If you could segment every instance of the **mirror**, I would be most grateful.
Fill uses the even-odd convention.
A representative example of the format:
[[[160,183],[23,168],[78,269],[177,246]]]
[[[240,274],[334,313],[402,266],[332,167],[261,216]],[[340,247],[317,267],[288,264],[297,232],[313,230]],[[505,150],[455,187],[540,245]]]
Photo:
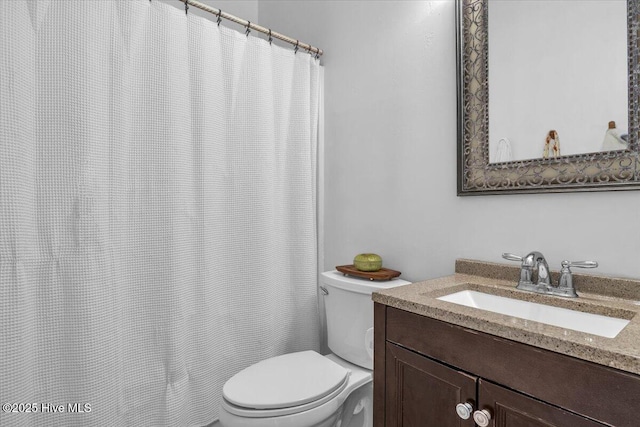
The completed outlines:
[[[488,0],[488,16],[489,112],[489,163],[551,157],[628,148],[623,136],[628,133],[628,101],[626,0],[582,1],[577,7],[575,0],[542,1],[538,0]]]
[[[640,177],[638,146],[638,18],[640,0],[583,0],[523,1],[501,0],[457,0],[458,84],[458,195],[639,189]]]

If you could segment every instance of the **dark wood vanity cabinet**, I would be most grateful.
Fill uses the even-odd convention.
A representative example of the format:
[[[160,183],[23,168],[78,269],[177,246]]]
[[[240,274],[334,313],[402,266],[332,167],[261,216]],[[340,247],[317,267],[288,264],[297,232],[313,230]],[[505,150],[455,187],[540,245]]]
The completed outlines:
[[[374,427],[423,427],[476,426],[472,418],[465,420],[459,417],[455,410],[457,403],[470,403],[474,410],[486,410],[491,414],[490,427],[594,427],[601,426],[640,427],[640,377],[629,373],[447,323],[376,303],[375,307],[374,392]]]
[[[386,346],[386,426],[457,427],[476,426],[472,418],[465,420],[460,418],[455,411],[456,404],[467,402],[475,409],[489,409],[496,427],[547,427],[552,426],[595,427],[605,425],[574,414],[463,372],[388,342]]]
[[[386,399],[386,422],[380,425],[395,426],[450,427],[467,426],[471,427],[475,425],[472,419],[463,420],[456,414],[455,410],[443,410],[446,408],[453,409],[458,402],[475,401],[476,387],[476,378],[393,344],[386,343],[386,376],[385,380],[387,388]]]
[[[484,380],[478,379],[478,408],[490,408],[495,427],[543,427],[556,426],[579,427],[594,427],[606,425],[540,401]]]

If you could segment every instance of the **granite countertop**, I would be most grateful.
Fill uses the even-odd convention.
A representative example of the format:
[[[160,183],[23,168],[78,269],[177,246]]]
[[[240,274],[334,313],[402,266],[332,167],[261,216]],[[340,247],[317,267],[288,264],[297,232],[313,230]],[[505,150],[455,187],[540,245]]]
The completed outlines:
[[[574,284],[580,298],[566,298],[538,294],[514,289],[519,277],[519,267],[469,260],[457,260],[454,275],[387,289],[374,293],[372,298],[375,302],[475,330],[633,373],[640,374],[640,295],[640,280],[620,279],[594,275],[574,274]],[[497,295],[630,320],[629,324],[614,338],[608,338],[469,307],[438,300],[442,296],[465,289],[474,290]],[[558,272],[552,272],[552,283],[558,283]]]

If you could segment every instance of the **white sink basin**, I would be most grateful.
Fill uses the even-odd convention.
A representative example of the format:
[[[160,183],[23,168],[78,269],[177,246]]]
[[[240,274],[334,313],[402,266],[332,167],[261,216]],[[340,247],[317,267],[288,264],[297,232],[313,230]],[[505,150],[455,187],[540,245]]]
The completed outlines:
[[[610,338],[616,337],[623,328],[630,322],[629,320],[588,313],[552,306],[493,295],[471,290],[465,290],[437,298],[437,299],[457,304],[537,322]]]

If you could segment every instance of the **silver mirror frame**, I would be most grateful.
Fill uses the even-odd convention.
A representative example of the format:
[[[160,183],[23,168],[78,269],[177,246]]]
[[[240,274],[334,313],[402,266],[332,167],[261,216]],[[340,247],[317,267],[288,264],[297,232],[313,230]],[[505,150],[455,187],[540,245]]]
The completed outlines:
[[[459,196],[501,194],[627,190],[640,190],[639,122],[640,92],[638,85],[640,77],[640,34],[640,0],[627,0],[628,38],[629,149],[622,151],[601,152],[564,156],[554,159],[536,159],[489,164],[488,57],[488,0],[456,0],[457,42],[458,143],[457,190]]]

